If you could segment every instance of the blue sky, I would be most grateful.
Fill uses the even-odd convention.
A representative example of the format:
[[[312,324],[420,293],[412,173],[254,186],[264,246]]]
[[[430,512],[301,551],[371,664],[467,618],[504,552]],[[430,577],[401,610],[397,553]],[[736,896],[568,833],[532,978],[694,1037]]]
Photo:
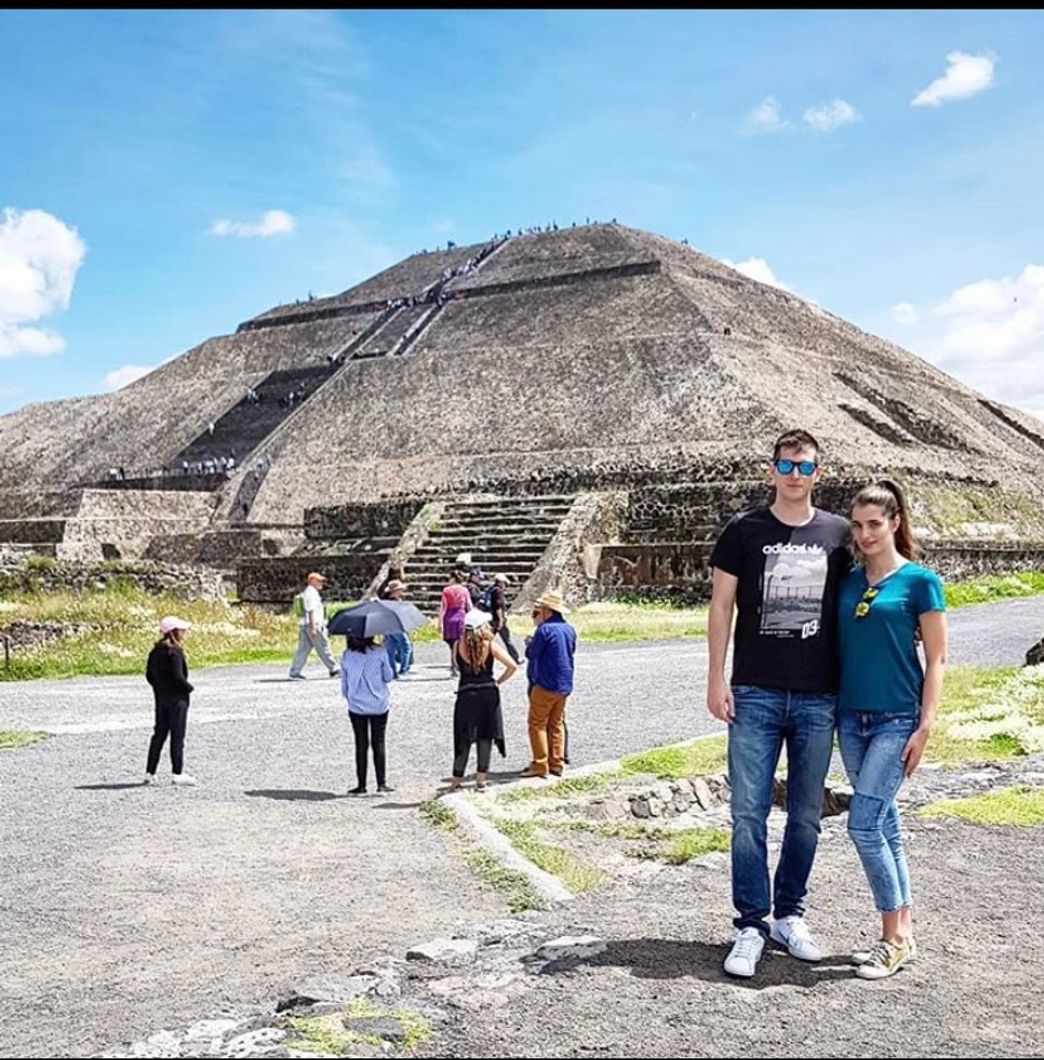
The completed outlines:
[[[974,12],[181,11],[0,12],[0,101],[0,413],[32,401],[102,392],[279,302],[340,291],[422,247],[478,241],[506,228],[609,218],[674,238],[792,291],[927,358],[991,396],[1044,416],[1044,63],[1044,13],[1028,11]]]

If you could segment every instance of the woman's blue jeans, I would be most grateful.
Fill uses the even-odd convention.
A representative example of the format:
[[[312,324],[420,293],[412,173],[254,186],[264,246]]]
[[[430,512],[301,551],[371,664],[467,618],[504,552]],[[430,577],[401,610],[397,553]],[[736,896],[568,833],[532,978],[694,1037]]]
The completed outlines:
[[[842,711],[839,717],[839,741],[842,758],[854,792],[849,809],[848,832],[856,847],[879,913],[893,912],[911,903],[908,867],[902,844],[900,817],[896,797],[904,779],[905,767],[900,756],[910,737],[919,725],[919,716],[909,714]]]

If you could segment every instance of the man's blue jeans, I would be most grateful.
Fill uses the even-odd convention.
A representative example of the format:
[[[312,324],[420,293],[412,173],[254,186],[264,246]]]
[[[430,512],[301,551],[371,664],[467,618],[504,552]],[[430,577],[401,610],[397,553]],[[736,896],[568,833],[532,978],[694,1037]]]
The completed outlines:
[[[905,777],[905,768],[900,756],[910,737],[919,725],[919,716],[911,714],[843,711],[839,718],[839,739],[841,754],[854,794],[849,807],[848,832],[856,847],[879,912],[893,912],[911,903],[908,867],[902,844],[900,818],[895,798]]]
[[[753,927],[768,935],[767,917],[774,907],[775,918],[803,914],[807,885],[818,843],[825,780],[831,758],[836,710],[836,695],[804,693],[750,686],[733,686],[735,717],[729,728],[728,759],[733,829],[731,850],[733,903],[738,913],[733,922],[738,929]],[[784,743],[787,750],[787,821],[771,899],[767,853],[767,821],[772,802],[775,772]]]
[[[406,632],[385,634],[385,645],[391,667],[396,676],[407,673],[410,669],[413,659],[412,641]]]

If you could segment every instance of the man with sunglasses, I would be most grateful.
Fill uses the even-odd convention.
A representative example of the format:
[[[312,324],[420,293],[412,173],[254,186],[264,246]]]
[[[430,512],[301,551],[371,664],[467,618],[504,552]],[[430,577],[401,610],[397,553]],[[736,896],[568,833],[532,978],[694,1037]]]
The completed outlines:
[[[817,441],[805,430],[791,430],[776,439],[770,472],[774,492],[772,505],[735,514],[720,535],[710,559],[713,580],[709,624],[708,710],[729,725],[728,756],[732,820],[732,890],[737,936],[723,967],[729,975],[752,977],[768,937],[802,960],[817,961],[822,957],[803,918],[807,885],[818,842],[824,783],[831,757],[839,679],[836,610],[838,584],[851,565],[849,521],[813,507],[811,493],[822,474]],[[783,745],[787,753],[787,821],[778,864],[770,893],[767,847],[767,821],[772,802],[775,773]],[[734,608],[737,613],[731,682],[725,680],[725,663]]]

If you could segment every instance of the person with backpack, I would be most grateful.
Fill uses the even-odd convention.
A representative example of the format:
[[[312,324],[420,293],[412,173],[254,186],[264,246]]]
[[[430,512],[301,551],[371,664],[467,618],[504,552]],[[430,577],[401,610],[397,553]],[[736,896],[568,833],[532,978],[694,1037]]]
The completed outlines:
[[[338,666],[332,656],[326,630],[325,612],[320,592],[327,580],[322,574],[312,571],[307,576],[305,589],[294,598],[294,609],[299,618],[299,631],[298,646],[290,667],[289,677],[293,680],[306,679],[301,671],[314,648],[332,678],[338,676]]]
[[[520,656],[511,639],[507,621],[506,588],[508,581],[508,575],[498,572],[494,577],[493,583],[487,590],[489,607],[482,606],[482,610],[487,611],[493,616],[491,625],[495,635],[499,636],[512,659],[516,664],[520,664]]]

